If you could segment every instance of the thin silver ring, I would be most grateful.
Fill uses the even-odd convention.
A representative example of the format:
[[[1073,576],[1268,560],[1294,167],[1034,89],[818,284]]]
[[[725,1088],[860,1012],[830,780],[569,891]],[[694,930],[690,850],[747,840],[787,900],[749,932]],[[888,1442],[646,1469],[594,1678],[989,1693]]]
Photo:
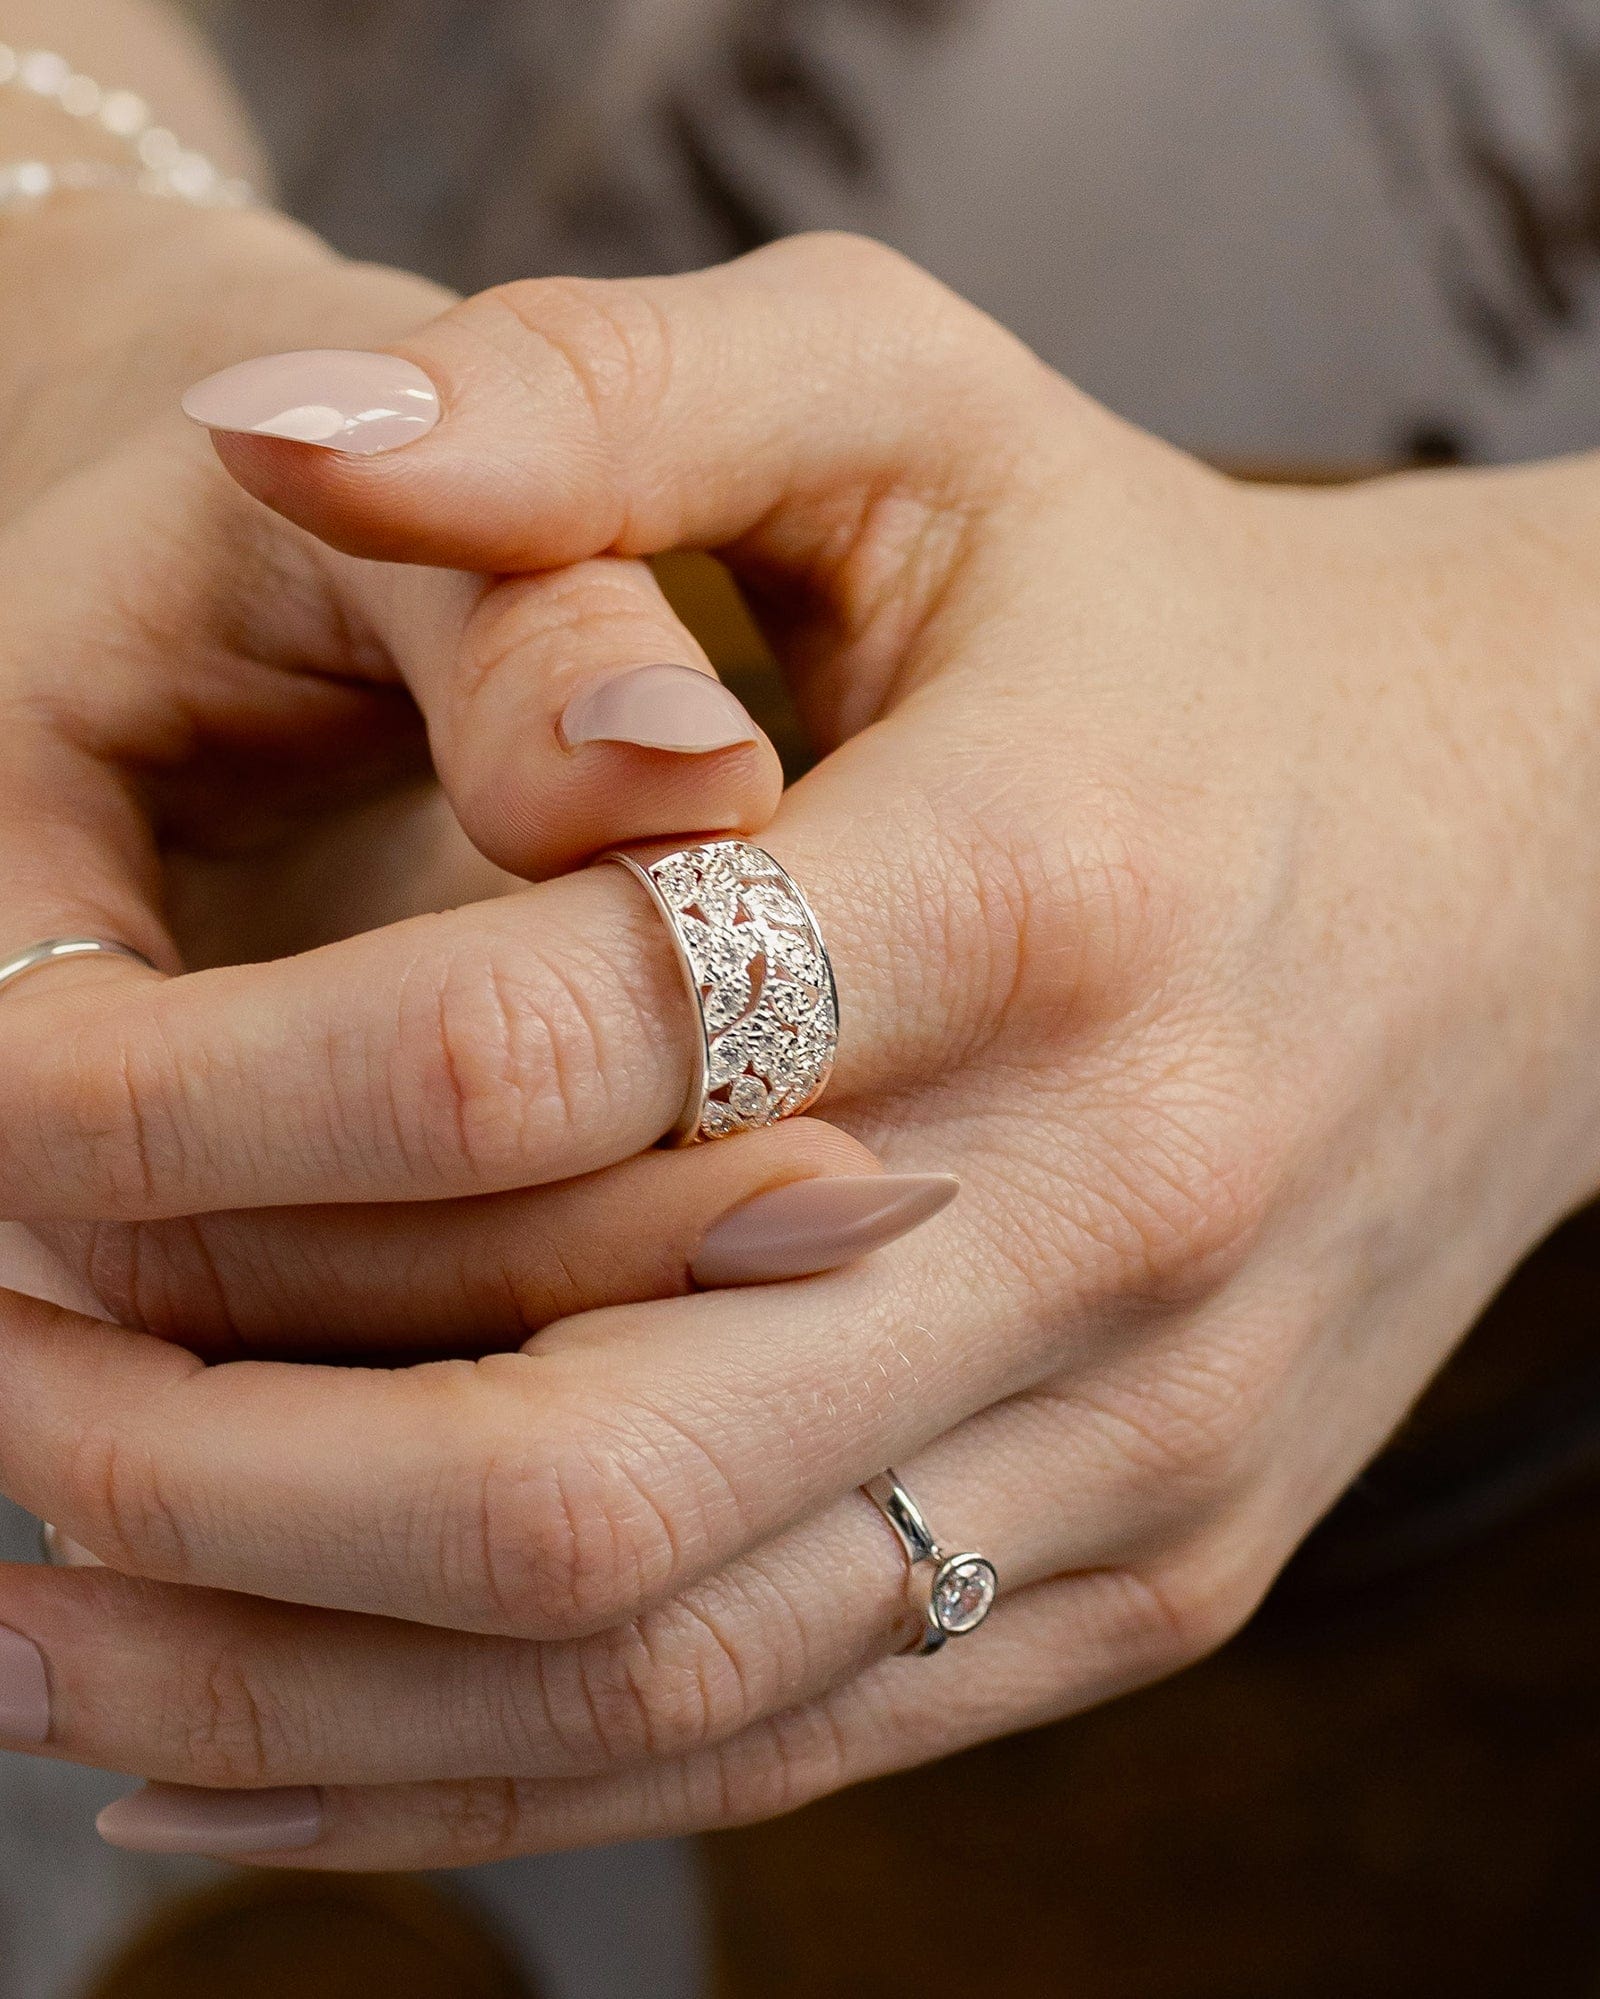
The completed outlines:
[[[92,938],[60,938],[36,943],[5,963],[0,963],[0,991],[28,975],[56,964],[87,956],[108,955],[128,959],[153,970],[157,969],[152,960],[133,947],[115,940]]]
[[[977,1629],[990,1614],[999,1592],[998,1570],[988,1558],[973,1551],[947,1552],[938,1542],[916,1502],[892,1468],[867,1483],[861,1490],[872,1500],[895,1533],[907,1559],[911,1600],[921,1631],[906,1649],[922,1657],[938,1651],[950,1638],[964,1636]]]
[[[651,859],[616,849],[599,857],[623,867],[644,887],[668,928],[695,1013],[696,1043],[689,1092],[669,1139],[682,1146],[765,1127],[806,1110],[819,1099],[831,1075],[838,1044],[839,1008],[833,969],[815,917],[800,888],[774,858],[748,842],[723,839],[671,850]]]

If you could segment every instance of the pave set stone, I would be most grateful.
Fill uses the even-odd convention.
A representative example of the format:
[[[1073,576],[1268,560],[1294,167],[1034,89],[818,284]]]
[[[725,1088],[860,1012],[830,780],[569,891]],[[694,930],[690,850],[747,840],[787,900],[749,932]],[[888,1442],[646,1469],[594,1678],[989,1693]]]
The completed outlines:
[[[836,1005],[820,939],[806,907],[772,859],[746,842],[722,841],[684,850],[651,867],[649,873],[668,908],[697,982],[708,1042],[707,1097],[699,1131],[706,1139],[760,1127],[801,1110],[819,1094],[832,1065],[838,1030]]]

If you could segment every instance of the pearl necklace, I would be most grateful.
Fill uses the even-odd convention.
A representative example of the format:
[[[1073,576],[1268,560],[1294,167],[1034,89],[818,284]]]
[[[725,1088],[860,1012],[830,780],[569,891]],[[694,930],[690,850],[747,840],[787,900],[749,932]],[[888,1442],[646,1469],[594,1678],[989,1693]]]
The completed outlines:
[[[0,42],[0,88],[16,89],[53,105],[71,117],[117,140],[130,155],[126,167],[93,160],[58,162],[26,158],[0,163],[0,211],[32,207],[57,193],[118,188],[207,208],[239,208],[251,205],[257,197],[245,181],[227,178],[207,157],[185,148],[173,132],[158,123],[146,101],[128,89],[107,89],[76,71],[66,58],[44,50],[21,53]]]

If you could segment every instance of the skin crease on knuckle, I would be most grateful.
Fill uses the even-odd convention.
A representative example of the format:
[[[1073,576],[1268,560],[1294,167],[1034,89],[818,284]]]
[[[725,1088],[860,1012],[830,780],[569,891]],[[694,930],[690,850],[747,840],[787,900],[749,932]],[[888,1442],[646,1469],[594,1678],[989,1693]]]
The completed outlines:
[[[607,549],[633,553],[638,539],[630,523],[627,484],[616,461],[616,438],[649,421],[667,396],[673,365],[668,327],[643,287],[564,278],[516,281],[479,295],[459,308],[455,319],[468,338],[466,352],[470,368],[474,347],[487,357],[488,372],[506,383],[512,395],[525,397],[538,372],[529,370],[529,338],[547,354],[575,397],[604,476],[596,478],[590,465],[576,478],[566,508],[552,509],[548,492],[541,493],[541,518],[550,517],[552,534],[569,536],[568,545],[554,548],[551,561],[580,558]],[[518,465],[511,476],[526,479],[526,469]]]
[[[580,1142],[588,1155],[565,1162],[572,1173],[609,1163],[608,1055],[625,1048],[633,1059],[661,1037],[660,1024],[647,1022],[643,1005],[629,1001],[605,970],[572,952],[555,959],[536,951],[520,959],[504,950],[425,969],[402,996],[400,1028],[387,1057],[397,1143],[415,1143],[407,1134],[422,1133],[437,1165],[461,1179],[463,1192],[516,1185],[557,1145]]]
[[[561,1404],[559,1396],[539,1406],[539,1431],[529,1439],[509,1434],[504,1447],[489,1454],[478,1478],[476,1554],[464,1553],[481,1577],[486,1603],[497,1628],[537,1638],[580,1638],[613,1624],[661,1594],[682,1562],[682,1527],[653,1493],[639,1444],[616,1415],[601,1420],[591,1412]],[[493,1379],[506,1380],[511,1369],[525,1398],[527,1356],[490,1357],[476,1365]]]

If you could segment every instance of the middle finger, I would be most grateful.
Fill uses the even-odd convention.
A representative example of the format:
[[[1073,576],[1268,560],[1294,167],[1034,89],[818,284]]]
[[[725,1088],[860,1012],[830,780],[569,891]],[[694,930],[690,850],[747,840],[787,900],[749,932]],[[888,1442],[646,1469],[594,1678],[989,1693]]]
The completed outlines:
[[[451,1202],[256,1210],[138,1223],[57,1226],[44,1232],[79,1284],[49,1296],[87,1311],[75,1298],[86,1291],[116,1324],[169,1339],[208,1359],[271,1358],[398,1360],[507,1350],[556,1320],[599,1307],[682,1295],[699,1283],[769,1282],[838,1267],[907,1232],[953,1196],[951,1176],[883,1175],[859,1142],[815,1119],[801,1118],[684,1152],[650,1151],[580,1180]],[[742,1270],[724,1245],[745,1251]]]

